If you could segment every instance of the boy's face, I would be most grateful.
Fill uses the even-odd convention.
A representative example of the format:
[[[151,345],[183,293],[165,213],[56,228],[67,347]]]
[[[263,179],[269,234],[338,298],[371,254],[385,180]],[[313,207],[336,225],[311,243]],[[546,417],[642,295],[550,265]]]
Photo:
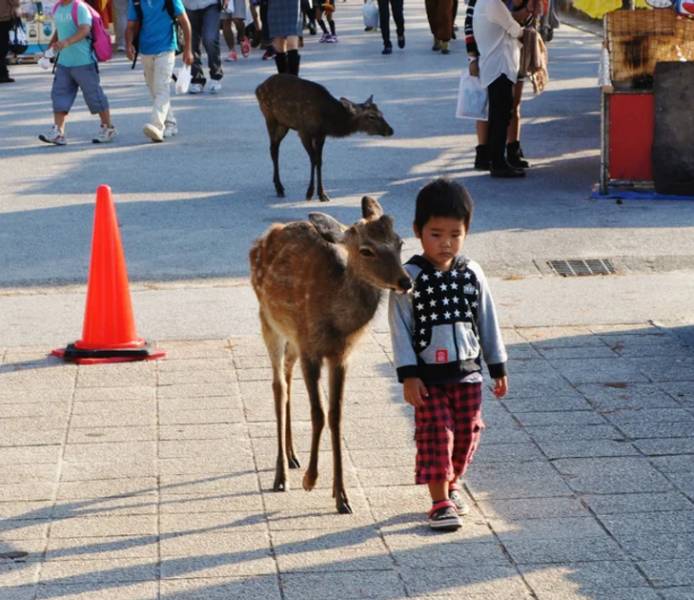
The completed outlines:
[[[415,225],[414,230],[415,234],[421,241],[424,256],[439,270],[449,270],[454,259],[462,248],[466,233],[464,222],[454,217],[431,217],[424,225],[420,232]]]

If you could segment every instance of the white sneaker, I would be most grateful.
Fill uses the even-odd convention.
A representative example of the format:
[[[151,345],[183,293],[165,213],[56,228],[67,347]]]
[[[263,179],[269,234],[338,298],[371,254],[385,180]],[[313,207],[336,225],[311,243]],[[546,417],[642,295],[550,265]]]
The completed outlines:
[[[177,122],[166,121],[163,136],[165,138],[170,138],[176,136],[178,133]]]
[[[56,125],[53,125],[49,131],[45,134],[41,134],[38,136],[41,141],[57,145],[64,145],[67,143],[64,135]]]
[[[188,93],[191,94],[199,94],[203,92],[203,84],[195,83],[191,83],[189,87]]]
[[[146,136],[150,138],[154,142],[162,142],[164,138],[164,134],[162,130],[153,125],[148,123],[143,127],[143,131]]]
[[[100,129],[96,136],[92,140],[93,143],[110,143],[117,135],[117,129],[113,126],[108,126],[102,123]]]
[[[215,94],[219,92],[222,88],[222,86],[221,81],[217,80],[212,80],[209,85],[208,88],[208,92],[211,94]]]

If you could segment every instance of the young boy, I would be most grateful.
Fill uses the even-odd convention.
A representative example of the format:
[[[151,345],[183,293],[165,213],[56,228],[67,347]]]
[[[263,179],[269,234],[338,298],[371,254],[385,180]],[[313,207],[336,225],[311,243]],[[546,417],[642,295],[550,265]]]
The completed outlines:
[[[404,265],[415,285],[407,295],[390,294],[389,317],[394,355],[398,379],[403,385],[404,400],[415,407],[415,437],[417,449],[415,477],[416,484],[427,484],[433,504],[427,516],[432,529],[450,531],[461,527],[459,516],[469,510],[463,500],[458,481],[468,466],[478,445],[483,424],[481,417],[482,353],[494,383],[493,393],[499,398],[505,395],[508,387],[505,367],[507,356],[500,333],[493,301],[483,272],[478,264],[459,254],[470,225],[473,207],[471,198],[464,188],[453,181],[438,179],[424,187],[418,194],[413,229],[422,246],[423,254],[414,256]]]
[[[171,107],[170,94],[170,84],[175,62],[176,34],[172,17],[165,5],[165,0],[141,1],[139,15],[133,0],[129,0],[128,9],[128,22],[125,35],[127,56],[132,61],[135,56],[135,38],[137,37],[139,51],[142,58],[145,79],[153,104],[149,122],[144,125],[143,134],[156,144],[178,134],[177,122]],[[186,65],[191,65],[193,61],[191,46],[191,27],[181,0],[172,0],[173,15],[181,26],[184,36],[184,49],[182,59]]]
[[[84,3],[78,6],[77,19],[79,26],[75,24],[72,14],[73,2],[78,0],[61,0],[54,14],[54,18],[56,30],[51,39],[49,47],[58,53],[57,64],[51,94],[54,117],[54,124],[47,133],[39,135],[39,139],[44,142],[59,145],[65,145],[64,124],[67,116],[73,105],[78,89],[81,89],[85,101],[91,113],[99,115],[101,124],[98,134],[91,140],[95,143],[109,143],[116,137],[117,132],[111,121],[108,101],[102,89],[96,59],[89,40],[92,18]]]

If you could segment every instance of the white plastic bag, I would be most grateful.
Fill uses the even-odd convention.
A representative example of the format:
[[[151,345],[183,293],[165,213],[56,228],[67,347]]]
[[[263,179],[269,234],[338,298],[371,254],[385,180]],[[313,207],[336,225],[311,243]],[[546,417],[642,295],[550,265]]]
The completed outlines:
[[[363,13],[364,26],[369,28],[376,29],[379,25],[379,12],[378,5],[376,0],[368,0],[364,3],[362,11]]]
[[[461,119],[466,118],[485,121],[488,120],[488,96],[487,89],[481,85],[479,77],[472,77],[466,69],[462,74],[460,80],[456,113],[456,117]]]
[[[192,77],[191,72],[190,66],[183,64],[176,72],[176,77],[175,94],[185,94],[188,92]]]

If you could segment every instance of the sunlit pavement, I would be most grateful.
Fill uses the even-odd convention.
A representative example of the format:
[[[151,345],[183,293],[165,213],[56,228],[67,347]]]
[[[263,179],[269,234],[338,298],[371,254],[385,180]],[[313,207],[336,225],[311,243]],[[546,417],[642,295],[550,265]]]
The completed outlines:
[[[330,204],[303,201],[309,162],[294,133],[282,145],[281,162],[287,200],[274,198],[267,136],[252,91],[275,67],[254,54],[229,65],[221,94],[174,98],[180,136],[154,146],[141,134],[149,107],[141,70],[132,71],[122,56],[101,69],[120,135],[111,147],[90,144],[96,125],[80,98],[68,124],[68,147],[52,148],[35,139],[50,120],[49,75],[33,64],[11,68],[18,83],[3,87],[0,99],[0,265],[0,600],[58,598],[90,600],[451,598],[477,600],[681,600],[694,598],[694,481],[693,206],[688,203],[613,202],[588,200],[599,169],[599,98],[595,82],[600,39],[564,25],[550,47],[552,84],[542,96],[525,100],[523,145],[534,166],[525,182],[499,182],[472,170],[473,124],[452,117],[465,48],[457,41],[450,56],[433,54],[422,5],[407,5],[407,49],[383,58],[379,34],[362,32],[359,1],[337,6],[338,44],[326,46],[307,36],[301,74],[325,84],[335,95],[362,101],[372,94],[396,133],[391,139],[360,136],[326,142],[324,173]],[[410,232],[414,196],[423,183],[440,174],[463,179],[478,205],[466,250],[487,269],[510,351],[510,394],[502,402],[485,397],[483,442],[463,483],[472,509],[458,533],[434,535],[425,525],[426,493],[413,484],[412,418],[394,378],[385,318],[381,311],[353,356],[348,379],[344,435],[346,482],[354,515],[335,513],[329,437],[325,432],[317,490],[301,490],[302,470],[290,471],[290,492],[274,493],[275,431],[269,365],[258,331],[255,300],[248,284],[247,247],[271,221],[303,218],[309,210],[324,210],[346,223],[356,220],[362,194],[378,196],[406,239],[405,256],[418,248]],[[78,368],[45,356],[50,350],[80,337],[95,188],[103,182],[113,188],[128,264],[139,333],[168,351],[164,361]],[[565,279],[550,272],[548,259],[608,258],[617,275]],[[310,429],[306,394],[298,380],[293,408],[295,443],[303,468],[307,464]]]

